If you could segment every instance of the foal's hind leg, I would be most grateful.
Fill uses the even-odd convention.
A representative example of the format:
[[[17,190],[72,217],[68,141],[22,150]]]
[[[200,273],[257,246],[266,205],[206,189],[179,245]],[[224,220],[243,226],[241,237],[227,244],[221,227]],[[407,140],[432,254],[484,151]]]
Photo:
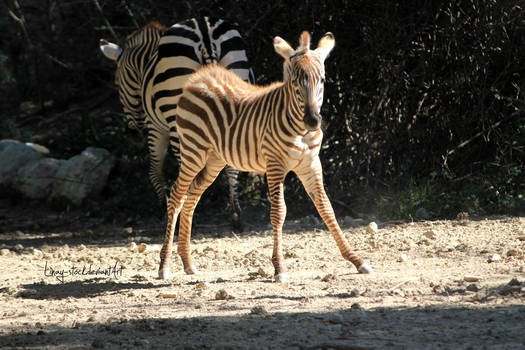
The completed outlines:
[[[192,221],[195,208],[202,194],[213,182],[223,168],[225,163],[221,160],[213,156],[208,159],[205,167],[197,175],[193,180],[188,190],[186,199],[183,205],[180,219],[179,228],[178,255],[179,254],[183,262],[184,270],[187,274],[193,274],[197,272],[190,255],[190,242]]]
[[[160,254],[159,278],[164,279],[169,279],[171,274],[170,269],[170,264],[175,226],[179,214],[187,197],[188,191],[194,179],[205,166],[207,160],[205,156],[200,163],[203,167],[197,167],[193,164],[189,167],[182,157],[181,161],[179,175],[177,179],[171,188],[170,195],[167,206],[167,225],[164,242]]]

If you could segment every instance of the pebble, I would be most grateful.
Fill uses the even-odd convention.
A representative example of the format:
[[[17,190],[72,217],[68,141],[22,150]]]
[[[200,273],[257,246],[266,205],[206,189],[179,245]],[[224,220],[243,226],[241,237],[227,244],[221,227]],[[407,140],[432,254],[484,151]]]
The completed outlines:
[[[370,222],[367,227],[367,232],[373,234],[378,232],[378,225],[374,222]]]
[[[359,290],[357,289],[353,289],[350,293],[350,297],[359,297],[361,294]]]
[[[35,258],[40,259],[42,258],[44,254],[43,253],[42,251],[37,249],[33,249],[32,252],[35,257]]]
[[[488,260],[489,264],[491,262],[496,262],[501,261],[501,257],[500,255],[496,253],[497,254],[493,254]]]
[[[260,315],[267,315],[268,313],[268,312],[265,307],[261,305],[262,306],[255,306],[251,308],[250,312],[251,314]]]
[[[135,242],[131,242],[128,246],[128,249],[131,251],[136,251],[137,249],[137,244]]]
[[[398,260],[400,262],[404,262],[408,261],[408,257],[406,253],[405,255],[404,253],[402,254],[401,255]]]
[[[467,291],[476,292],[480,291],[478,290],[480,289],[476,286],[478,285],[471,283],[473,284],[469,284],[466,288]]]
[[[100,339],[96,339],[92,342],[91,346],[94,348],[104,348],[105,344],[104,340]]]
[[[123,230],[124,233],[128,234],[132,234],[133,232],[133,228],[131,227],[125,227]]]
[[[146,339],[139,339],[135,340],[135,341],[134,345],[144,347],[146,347],[150,345],[150,341]]]
[[[433,240],[437,238],[437,232],[434,230],[430,230],[426,232],[425,231],[424,235],[426,238],[431,239]]]
[[[233,299],[233,295],[232,297],[226,290],[222,289],[216,293],[215,298],[217,300],[226,300]]]
[[[519,252],[515,249],[511,249],[507,251],[507,256],[509,257],[514,256],[518,256],[519,254]]]
[[[9,255],[10,251],[9,249],[3,248],[5,249],[1,249],[0,252],[0,256],[2,256]]]
[[[340,324],[344,323],[344,318],[342,314],[340,313],[333,313],[328,315],[327,320],[328,322],[336,324]]]
[[[328,274],[322,278],[321,281],[326,282],[330,282],[335,280],[336,279],[334,275],[332,274]]]
[[[201,282],[195,285],[197,286],[195,288],[199,290],[203,290],[207,289],[212,285],[208,282]]]
[[[416,217],[421,219],[425,220],[429,219],[430,216],[428,212],[424,207],[419,207],[421,208],[417,209],[415,213]]]
[[[265,271],[261,268],[259,268],[257,272],[258,275],[263,278],[267,278],[271,276]]]
[[[141,243],[138,247],[138,252],[141,253],[145,252],[147,249],[147,244],[145,243]]]
[[[481,278],[477,276],[469,275],[465,275],[463,279],[465,280],[463,281],[470,282],[478,282]]]

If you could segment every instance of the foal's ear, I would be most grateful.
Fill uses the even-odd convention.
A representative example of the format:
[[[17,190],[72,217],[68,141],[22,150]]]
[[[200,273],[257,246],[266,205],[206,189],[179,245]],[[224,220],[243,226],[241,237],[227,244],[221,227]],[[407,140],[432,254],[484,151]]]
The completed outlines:
[[[320,54],[322,60],[324,61],[335,45],[335,40],[334,36],[331,32],[327,32],[320,40],[318,44],[318,46],[315,51]]]
[[[307,31],[303,31],[299,39],[299,46],[297,50],[298,51],[305,50],[303,51],[308,51],[310,47],[310,39],[311,39],[310,35]]]
[[[280,55],[287,61],[294,52],[293,48],[283,39],[278,36],[276,36],[273,41],[274,48],[276,52]]]
[[[106,57],[112,60],[116,61],[119,57],[122,52],[122,50],[117,44],[111,43],[104,39],[100,39],[99,45],[100,49],[104,55]]]

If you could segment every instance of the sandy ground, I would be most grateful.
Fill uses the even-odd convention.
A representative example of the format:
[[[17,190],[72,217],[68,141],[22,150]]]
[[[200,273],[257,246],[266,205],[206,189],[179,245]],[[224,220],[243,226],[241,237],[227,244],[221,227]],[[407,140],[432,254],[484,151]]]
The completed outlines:
[[[272,282],[273,269],[270,261],[272,240],[270,227],[250,227],[243,233],[235,235],[225,227],[197,225],[192,241],[192,254],[200,274],[185,276],[178,256],[174,256],[172,269],[174,276],[169,282],[156,279],[162,228],[105,226],[94,220],[73,224],[63,215],[50,216],[29,224],[25,215],[12,215],[6,209],[0,213],[2,230],[0,234],[0,349],[404,349],[525,349],[525,218],[507,217],[408,223],[378,223],[378,231],[367,231],[368,222],[346,219],[342,226],[348,239],[376,271],[370,275],[361,275],[341,257],[330,234],[311,217],[285,223],[284,249],[290,276],[288,284]]]

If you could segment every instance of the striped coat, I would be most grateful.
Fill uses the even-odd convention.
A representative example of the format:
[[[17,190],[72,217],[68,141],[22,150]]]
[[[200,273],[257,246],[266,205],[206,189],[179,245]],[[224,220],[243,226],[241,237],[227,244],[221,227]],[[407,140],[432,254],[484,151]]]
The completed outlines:
[[[145,127],[147,131],[147,145],[150,157],[149,177],[161,202],[166,201],[165,182],[162,169],[168,148],[179,158],[179,144],[177,131],[174,123],[177,104],[184,84],[190,75],[206,64],[217,63],[231,70],[246,81],[254,82],[253,73],[249,65],[242,38],[237,30],[225,20],[204,17],[184,20],[167,29],[154,21],[128,36],[124,48],[101,39],[101,49],[108,58],[117,61],[116,81],[119,88],[119,97],[130,126],[139,130]],[[226,167],[230,188],[230,202],[232,210],[232,221],[235,229],[242,229],[237,191],[237,183],[238,171],[230,167]]]
[[[301,36],[301,45],[294,51],[285,41],[278,37],[274,39],[275,50],[285,58],[284,68],[286,80],[264,87],[255,86],[245,82],[232,73],[217,65],[211,65],[200,70],[189,78],[179,102],[175,122],[180,140],[181,166],[178,179],[172,187],[168,204],[168,224],[161,254],[159,276],[167,279],[170,275],[169,264],[174,229],[177,216],[181,212],[178,248],[186,273],[192,273],[196,271],[190,255],[189,241],[193,211],[202,193],[213,181],[222,168],[227,164],[241,170],[267,174],[271,203],[271,220],[274,239],[273,261],[276,281],[286,280],[286,268],[282,254],[281,236],[286,210],[284,199],[283,184],[286,175],[290,170],[297,174],[333,236],[344,258],[350,261],[363,273],[371,272],[371,268],[354,253],[342,234],[323,186],[322,171],[319,155],[322,138],[320,109],[322,104],[324,80],[324,61],[335,42],[332,34],[328,33],[322,38],[316,50],[310,50],[310,36],[305,31]]]

